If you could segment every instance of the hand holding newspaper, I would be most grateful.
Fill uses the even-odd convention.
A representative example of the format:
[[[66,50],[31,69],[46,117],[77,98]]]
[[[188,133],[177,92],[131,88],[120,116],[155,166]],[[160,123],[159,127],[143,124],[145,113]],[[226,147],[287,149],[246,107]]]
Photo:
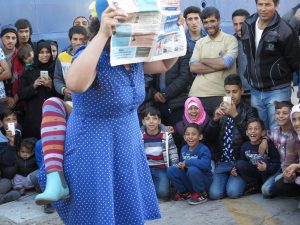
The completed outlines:
[[[116,27],[111,39],[111,65],[113,66],[132,63],[153,61],[160,60],[182,56],[186,54],[186,47],[187,47],[184,28],[178,24],[178,21],[181,13],[179,7],[179,0],[108,0],[109,5],[115,8],[124,10],[128,14],[128,18],[117,18],[119,22]]]

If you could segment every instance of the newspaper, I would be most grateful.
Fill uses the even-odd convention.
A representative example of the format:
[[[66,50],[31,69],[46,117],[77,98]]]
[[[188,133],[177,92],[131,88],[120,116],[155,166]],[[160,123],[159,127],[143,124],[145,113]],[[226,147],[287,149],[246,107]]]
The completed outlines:
[[[109,5],[113,5],[115,8],[119,8],[128,13],[128,18],[120,17],[117,18],[119,22],[115,29],[111,39],[111,53],[110,62],[112,66],[141,62],[146,62],[178,57],[186,54],[186,46],[187,48],[185,33],[183,27],[178,25],[178,19],[180,15],[179,0],[108,0]]]

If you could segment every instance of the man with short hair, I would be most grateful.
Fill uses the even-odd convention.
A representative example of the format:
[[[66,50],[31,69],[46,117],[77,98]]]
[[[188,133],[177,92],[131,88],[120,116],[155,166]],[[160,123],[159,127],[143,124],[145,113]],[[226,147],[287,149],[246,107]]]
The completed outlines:
[[[259,113],[259,117],[264,121],[267,130],[276,126],[276,122],[274,118],[275,110],[274,101],[291,101],[291,83],[293,71],[299,68],[300,60],[300,54],[298,34],[280,17],[277,11],[279,0],[255,0],[257,12],[246,19],[242,29],[242,38],[243,45],[247,58],[247,73],[245,73],[247,80],[252,87],[251,92],[251,102],[252,106],[256,107]]]
[[[6,103],[9,108],[14,108],[17,101],[18,101],[17,97],[17,95],[15,100],[13,97],[17,91],[17,83],[19,83],[19,78],[23,72],[24,68],[24,65],[19,61],[18,56],[17,57],[18,53],[16,46],[17,40],[17,28],[11,25],[4,25],[1,29],[1,35],[0,33],[2,44],[2,48],[7,62],[9,67],[9,71],[11,71],[13,75],[8,78],[9,79],[4,80],[5,89],[7,98],[5,100]]]
[[[17,29],[17,38],[18,36],[17,48],[21,47],[20,46],[20,45],[24,45],[28,43],[29,44],[35,49],[33,43],[31,42],[32,28],[31,23],[26,19],[19,19],[15,22],[15,26]]]
[[[206,36],[206,34],[201,28],[201,21],[200,17],[201,15],[201,11],[199,7],[193,6],[188,6],[184,11],[183,15],[185,19],[187,27],[187,29],[185,33],[186,34],[187,46],[187,51],[186,55],[189,59],[191,57],[196,43],[200,38]],[[189,72],[189,88],[190,88],[197,74],[195,73]]]
[[[188,52],[193,52],[196,42],[197,41],[202,37],[206,36],[206,35],[201,28],[201,21],[200,17],[201,15],[201,11],[199,7],[193,6],[189,6],[184,10],[184,14],[183,15],[185,19],[187,27],[186,33],[186,37],[188,45]]]
[[[208,36],[204,37],[197,41],[190,62],[190,68],[191,72],[198,73],[192,85],[189,96],[199,97],[206,111],[210,117],[212,117],[215,109],[221,103],[224,92],[224,80],[227,76],[236,72],[236,65],[235,61],[238,53],[238,44],[236,39],[234,36],[227,34],[220,30],[220,12],[214,7],[206,7],[202,12],[201,19]]]
[[[244,90],[243,96],[242,96],[245,103],[250,104],[251,104],[251,98],[250,91],[251,87],[246,79],[244,74],[246,71],[247,62],[247,58],[243,50],[243,48],[241,40],[241,29],[242,25],[246,19],[250,15],[248,11],[244,9],[237,9],[232,13],[232,17],[233,27],[235,32],[234,36],[237,38],[238,42],[238,49],[237,66],[237,70],[238,74],[240,77],[242,82],[242,86]]]
[[[71,91],[66,87],[65,80],[65,76],[71,64],[72,58],[75,52],[80,46],[85,44],[87,40],[87,32],[85,28],[81,26],[74,26],[70,28],[69,33],[69,37],[71,44],[71,46],[65,51],[59,54],[57,59],[56,62],[54,76],[54,85],[55,89],[59,94],[63,95],[65,100],[71,100]]]

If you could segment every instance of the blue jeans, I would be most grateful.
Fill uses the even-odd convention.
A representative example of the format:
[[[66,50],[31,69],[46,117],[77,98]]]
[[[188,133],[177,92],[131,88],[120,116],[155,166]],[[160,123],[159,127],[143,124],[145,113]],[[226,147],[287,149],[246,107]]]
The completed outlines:
[[[150,167],[150,170],[153,182],[155,187],[156,193],[158,198],[168,198],[169,196],[169,180],[167,176],[167,171],[166,169]]]
[[[283,174],[280,169],[279,171],[267,179],[265,183],[262,186],[261,190],[263,195],[266,196],[271,196],[273,195],[272,190],[273,187],[276,181],[280,179],[283,175]]]
[[[167,173],[169,178],[171,182],[174,186],[177,191],[181,193],[189,192],[193,193],[194,192],[200,193],[207,192],[212,181],[212,176],[211,172],[205,172],[200,169],[196,167],[189,167],[186,171],[179,168],[175,166],[172,166],[168,168]]]
[[[238,198],[242,196],[244,192],[246,184],[240,176],[232,176],[230,173],[232,169],[234,166],[234,162],[221,162],[217,164],[213,175],[213,181],[210,187],[209,193],[209,197],[214,200],[223,198],[226,195],[231,198]]]
[[[259,91],[253,88],[251,90],[251,105],[257,109],[260,119],[264,121],[265,129],[265,130],[269,130],[277,126],[277,124],[275,120],[275,110],[274,101],[291,101],[291,88],[289,85],[288,87],[280,89],[269,91],[264,91],[266,92]]]

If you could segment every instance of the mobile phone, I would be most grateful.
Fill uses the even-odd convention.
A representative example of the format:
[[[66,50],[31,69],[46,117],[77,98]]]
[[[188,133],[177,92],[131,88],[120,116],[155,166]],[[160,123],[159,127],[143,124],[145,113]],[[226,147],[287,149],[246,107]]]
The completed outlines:
[[[223,102],[224,102],[229,105],[231,105],[232,101],[231,97],[229,96],[224,96],[223,98]]]
[[[8,123],[8,131],[9,129],[12,133],[12,135],[15,135],[15,124],[13,123]]]
[[[48,71],[40,71],[40,77],[44,79],[49,79],[49,76]]]

